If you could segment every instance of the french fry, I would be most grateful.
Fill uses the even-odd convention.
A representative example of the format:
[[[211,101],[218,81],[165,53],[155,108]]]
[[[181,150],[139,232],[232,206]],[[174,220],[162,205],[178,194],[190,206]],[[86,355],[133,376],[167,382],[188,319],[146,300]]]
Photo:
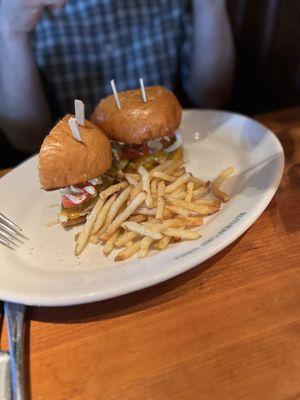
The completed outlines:
[[[184,228],[184,227],[186,224],[185,220],[187,219],[187,220],[191,217],[189,217],[185,219],[183,218],[176,218],[164,220],[162,223],[164,227],[171,227]]]
[[[179,191],[175,192],[172,192],[172,197],[177,199],[181,199],[184,200],[186,196],[186,191]]]
[[[111,223],[107,230],[103,234],[103,240],[107,239],[120,227],[122,223],[126,221],[137,208],[144,202],[146,198],[146,194],[145,192],[141,192],[133,199],[131,201],[124,211],[115,218]]]
[[[178,159],[180,160],[172,161],[171,163],[168,167],[164,169],[164,172],[169,175],[175,174],[174,173],[175,171],[182,167],[183,163],[183,159]]]
[[[89,238],[89,242],[94,244],[98,244],[100,241],[100,240],[96,234],[91,234],[91,236]]]
[[[199,198],[208,192],[210,186],[210,182],[208,180],[205,184],[199,187],[195,190],[193,192],[192,200],[198,199]]]
[[[135,239],[139,236],[139,234],[135,232],[125,231],[125,232],[121,234],[115,242],[115,244],[114,242],[115,247],[119,247],[126,246],[127,243],[130,242]]]
[[[140,243],[138,242],[137,242],[119,252],[115,258],[115,261],[123,261],[129,258],[139,251],[140,247]]]
[[[157,197],[157,191],[158,179],[154,178],[151,182],[150,184],[150,188],[153,200],[154,199],[158,198]]]
[[[170,236],[174,238],[186,239],[193,240],[197,239],[201,237],[199,233],[190,230],[184,229],[167,228],[163,230],[163,233],[168,236]]]
[[[138,184],[138,180],[137,180],[129,174],[124,174],[124,175],[126,179],[130,185],[135,186]]]
[[[175,213],[173,213],[169,208],[168,210],[167,206],[165,206],[164,211],[163,218],[166,219],[170,219],[174,217]]]
[[[92,233],[95,234],[101,229],[104,224],[108,213],[112,205],[117,197],[117,194],[114,194],[112,197],[107,200],[103,207],[98,215],[92,230]]]
[[[190,202],[192,201],[192,199],[194,188],[194,182],[190,181],[187,184],[187,193],[186,191],[185,201]]]
[[[119,229],[108,239],[103,248],[103,252],[105,256],[108,256],[110,254],[114,247],[114,244],[118,238],[120,233],[120,229]]]
[[[122,227],[126,230],[127,230],[138,233],[138,234],[152,238],[156,240],[159,240],[162,236],[159,232],[155,232],[147,227],[147,226],[134,222],[127,221],[127,222],[122,223]]]
[[[183,174],[187,172],[185,170],[184,168],[180,168],[179,170],[173,172],[172,175],[175,177],[179,177],[183,175]]]
[[[185,218],[189,217],[189,211],[183,208],[173,204],[167,204],[165,207],[165,208],[173,213]]]
[[[220,207],[221,205],[221,201],[218,199],[197,199],[199,200],[194,200],[194,203],[200,205],[205,205],[209,206]]]
[[[165,204],[164,196],[165,190],[165,185],[164,181],[163,181],[158,184],[157,207],[156,208],[156,214],[155,218],[158,219],[163,219],[163,215]]]
[[[124,247],[115,257],[115,261],[125,260],[136,254],[139,258],[146,257],[151,247],[162,250],[168,247],[170,243],[186,240],[194,240],[199,238],[200,234],[190,229],[202,225],[204,217],[217,212],[221,206],[221,202],[229,201],[229,195],[220,189],[221,185],[233,171],[232,167],[226,169],[214,180],[212,184],[208,181],[203,181],[186,172],[182,157],[181,159],[164,161],[149,172],[143,167],[139,166],[138,173],[123,173],[121,179],[127,179],[117,184],[113,184],[101,193],[95,207],[90,214],[82,231],[76,235],[75,255],[80,254],[88,242],[97,243],[104,241],[103,252],[106,256],[110,254],[114,248]],[[202,198],[205,194],[209,193],[210,187],[215,198]]]
[[[181,241],[183,240],[179,237],[171,237],[171,242],[172,242],[176,243]]]
[[[171,241],[172,237],[170,236],[165,236],[163,237],[159,240],[160,241],[155,242],[154,247],[158,249],[159,250],[163,250],[167,248],[167,247]]]
[[[127,182],[120,182],[120,183],[110,186],[105,190],[100,193],[100,197],[101,199],[105,199],[109,197],[116,192],[120,191],[120,190],[125,188],[129,185],[128,184]]]
[[[230,197],[229,195],[220,189],[221,184],[234,172],[234,168],[233,167],[229,167],[225,170],[213,181],[212,186],[212,191],[215,197],[219,199],[223,202],[225,202],[229,201]]]
[[[80,255],[87,243],[89,239],[89,237],[92,231],[93,226],[96,220],[99,213],[105,202],[104,200],[99,197],[93,209],[87,218],[87,219],[82,231],[79,234],[76,240],[75,249],[75,254],[76,256]]]
[[[195,189],[197,189],[202,186],[205,185],[206,182],[197,178],[192,175],[191,174],[191,179],[190,179],[193,183],[194,181]]]
[[[160,171],[155,171],[152,175],[152,176],[161,180],[163,180],[169,182],[175,182],[177,178],[173,176],[172,176]]]
[[[130,195],[130,199],[132,200],[134,198],[141,192],[142,192],[142,181],[139,181],[138,185],[136,186],[135,187],[132,191]]]
[[[191,174],[187,173],[176,179],[176,181],[167,186],[166,185],[165,193],[167,194],[171,193],[177,189],[182,186],[191,179]]]
[[[152,209],[145,207],[141,207],[137,209],[133,214],[138,214],[150,216],[154,215],[155,217],[156,213],[156,208],[152,208]]]
[[[138,253],[138,257],[141,258],[143,258],[148,254],[151,243],[155,240],[149,237],[144,237],[140,242],[140,249]]]
[[[171,160],[169,160],[155,167],[149,172],[151,178],[152,176],[152,174],[157,171],[164,171],[168,168],[173,164],[173,161]]]
[[[147,221],[148,219],[147,215],[137,214],[138,215],[134,215],[129,218],[129,221],[138,222],[138,223]]]
[[[153,206],[153,201],[150,188],[150,177],[148,172],[143,166],[139,166],[138,168],[138,172],[141,176],[142,184],[143,191],[146,192],[147,195],[145,201],[146,205],[148,208],[152,208]]]
[[[200,205],[195,203],[190,203],[183,200],[174,199],[172,196],[165,196],[168,202],[170,202],[174,205],[181,208],[194,212],[201,215],[210,215],[214,213],[219,210],[219,207],[215,206]]]
[[[186,192],[185,187],[185,183],[184,185],[178,188],[172,192],[172,196],[175,194],[181,193],[185,193]]]
[[[156,219],[154,220],[145,222],[143,225],[147,226],[148,228],[154,232],[160,232],[164,230],[166,228],[173,228],[175,227],[180,228],[184,228],[185,227],[185,223],[183,219],[184,218],[173,218],[175,219],[170,219],[162,221]]]
[[[182,220],[185,224],[185,226],[191,227],[195,227],[199,226],[203,224],[203,217],[199,216],[192,216],[190,217],[182,219]]]
[[[140,181],[141,178],[139,174],[135,173],[124,173],[124,177],[127,179],[128,178],[132,178],[136,181]]]
[[[106,222],[105,220],[105,225],[107,225],[108,226],[118,213],[121,208],[126,202],[131,192],[131,188],[129,187],[127,187],[116,199],[111,206],[111,207],[107,215]]]
[[[134,241],[132,240],[130,241],[125,243],[124,246],[125,247],[129,247],[133,245]]]

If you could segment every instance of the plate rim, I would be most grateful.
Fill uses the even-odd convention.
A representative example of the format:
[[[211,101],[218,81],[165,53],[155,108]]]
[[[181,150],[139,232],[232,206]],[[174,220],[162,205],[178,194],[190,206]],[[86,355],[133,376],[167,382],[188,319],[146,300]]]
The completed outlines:
[[[113,298],[118,297],[153,286],[175,277],[193,268],[198,266],[218,253],[231,244],[239,237],[243,235],[254,223],[268,206],[275,194],[280,184],[284,170],[284,150],[278,138],[270,129],[259,122],[249,117],[242,114],[221,110],[205,109],[197,110],[199,109],[183,109],[184,113],[192,112],[203,113],[219,113],[240,117],[260,125],[272,138],[278,149],[278,168],[276,176],[272,181],[273,185],[264,196],[258,207],[254,208],[243,224],[241,229],[233,232],[228,239],[224,239],[212,249],[201,256],[195,253],[190,256],[190,258],[183,263],[181,268],[163,270],[159,277],[151,276],[151,279],[145,280],[142,279],[135,283],[134,287],[131,286],[125,287],[114,286],[107,290],[103,293],[100,291],[87,294],[56,296],[51,299],[39,296],[31,297],[26,293],[20,296],[11,292],[7,293],[0,286],[0,298],[5,301],[11,301],[33,306],[43,306],[52,307],[77,305],[106,300]],[[38,155],[33,155],[21,163],[15,168],[2,178],[7,180],[12,173],[20,168]]]

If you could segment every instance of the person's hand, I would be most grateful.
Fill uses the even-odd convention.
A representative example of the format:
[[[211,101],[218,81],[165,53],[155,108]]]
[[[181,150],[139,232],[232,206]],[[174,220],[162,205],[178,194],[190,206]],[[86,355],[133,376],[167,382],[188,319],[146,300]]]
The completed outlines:
[[[61,7],[65,4],[67,0],[0,0],[0,28],[16,34],[26,34],[33,30],[35,26],[38,22],[45,8],[49,7],[52,8]]]

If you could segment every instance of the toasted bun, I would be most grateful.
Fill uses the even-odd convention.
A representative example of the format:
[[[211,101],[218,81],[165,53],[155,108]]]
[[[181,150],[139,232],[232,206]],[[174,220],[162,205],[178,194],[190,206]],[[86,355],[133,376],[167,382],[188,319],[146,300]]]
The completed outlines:
[[[165,88],[158,86],[146,87],[147,103],[143,102],[140,89],[119,92],[119,96],[121,104],[121,110],[118,109],[113,95],[109,96],[101,101],[95,109],[91,119],[97,126],[101,128],[110,139],[120,142],[131,144],[138,144],[144,141],[161,137],[176,130],[180,124],[181,118],[181,107],[175,95]]]
[[[47,190],[52,190],[84,182],[89,179],[99,176],[108,170],[111,166],[112,158],[110,142],[103,132],[93,124],[85,119],[85,126],[79,128],[83,142],[79,142],[73,138],[68,122],[71,115],[67,115],[61,120],[60,120],[46,137],[41,147],[39,158],[39,174],[41,188]]]

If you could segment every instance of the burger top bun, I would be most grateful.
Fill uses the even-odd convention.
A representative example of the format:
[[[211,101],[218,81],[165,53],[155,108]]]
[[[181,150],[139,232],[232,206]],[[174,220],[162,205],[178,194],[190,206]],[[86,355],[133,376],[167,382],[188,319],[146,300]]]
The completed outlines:
[[[120,142],[131,144],[138,144],[144,141],[161,137],[175,131],[180,124],[181,118],[181,107],[175,95],[165,88],[158,86],[146,87],[147,102],[143,102],[141,91],[140,89],[130,90],[118,93],[121,105],[121,109],[119,111],[113,95],[109,96],[101,101],[95,109],[91,119],[97,126],[101,128],[110,139]]]
[[[39,174],[41,188],[47,190],[51,190],[65,187],[71,185],[82,183],[89,179],[99,176],[105,172],[110,168],[112,160],[111,147],[108,139],[102,131],[89,121],[85,119],[85,125],[79,127],[80,132],[83,143],[74,139],[67,120],[73,115],[66,115],[63,119],[59,121],[51,131],[45,138],[41,147],[39,155]]]

